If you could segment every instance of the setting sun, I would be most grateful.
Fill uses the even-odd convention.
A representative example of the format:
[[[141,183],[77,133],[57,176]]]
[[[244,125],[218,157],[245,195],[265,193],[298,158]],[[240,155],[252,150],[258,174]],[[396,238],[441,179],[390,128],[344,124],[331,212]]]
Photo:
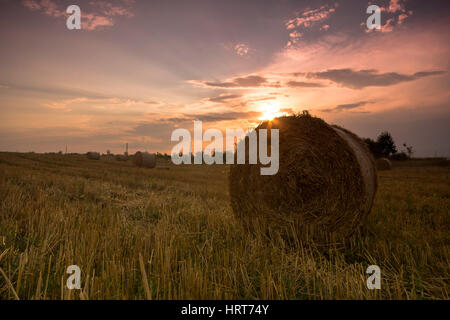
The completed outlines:
[[[276,117],[280,116],[281,115],[279,106],[273,103],[269,103],[271,104],[264,104],[261,108],[262,113],[263,113],[259,119],[262,120],[272,120]]]

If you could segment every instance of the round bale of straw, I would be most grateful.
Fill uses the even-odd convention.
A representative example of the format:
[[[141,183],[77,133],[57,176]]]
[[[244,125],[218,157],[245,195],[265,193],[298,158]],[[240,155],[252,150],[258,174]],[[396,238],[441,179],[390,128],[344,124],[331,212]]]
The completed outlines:
[[[392,164],[390,160],[386,158],[380,158],[376,160],[376,166],[379,171],[387,170],[391,170],[392,168]]]
[[[136,152],[133,158],[133,162],[136,166],[140,167],[151,168],[155,168],[156,166],[156,155],[145,152],[141,152],[140,151]]]
[[[277,118],[271,121],[265,121],[255,129],[259,140],[259,129],[279,129],[279,169],[276,175],[260,175],[261,164],[248,164],[249,138],[242,139],[240,143],[245,143],[246,157],[245,164],[233,164],[230,169],[229,189],[232,209],[236,217],[242,221],[247,230],[271,236],[274,231],[286,235],[293,235],[293,230],[298,239],[322,242],[333,242],[342,240],[356,231],[370,212],[377,187],[377,178],[374,160],[364,142],[354,134],[342,128],[329,125],[321,119],[305,114]],[[268,130],[267,149],[270,155],[270,130]]]
[[[117,154],[116,156],[115,154],[115,160],[118,161],[126,161],[128,160],[128,156],[126,155]]]
[[[91,160],[100,160],[100,153],[96,152],[88,152],[87,154],[87,158]]]

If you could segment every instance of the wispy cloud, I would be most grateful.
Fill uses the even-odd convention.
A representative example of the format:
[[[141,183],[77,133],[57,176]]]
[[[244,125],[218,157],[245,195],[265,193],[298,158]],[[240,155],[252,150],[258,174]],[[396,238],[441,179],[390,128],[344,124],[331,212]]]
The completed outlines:
[[[380,32],[387,33],[394,31],[394,27],[401,25],[407,18],[413,14],[413,10],[408,10],[405,5],[406,0],[390,0],[386,6],[380,7],[380,9],[383,13],[383,14],[387,16],[385,24],[381,26]],[[365,28],[365,22],[360,23],[365,29],[365,32],[376,32],[378,29],[369,29]]]
[[[233,48],[236,54],[240,56],[244,56],[248,54],[249,52],[249,46],[247,44],[243,43],[237,43]]]
[[[307,28],[311,27],[314,23],[322,21],[328,18],[335,11],[335,7],[329,7],[328,5],[324,5],[317,9],[308,9],[304,11],[295,15],[297,16],[286,21],[285,25],[288,30],[293,29],[297,27],[302,27]]]
[[[82,29],[90,31],[115,26],[115,17],[123,17],[130,18],[134,16],[131,7],[135,0],[117,0],[113,2],[99,1],[93,1],[89,2],[90,10],[86,10],[84,6],[81,9],[81,15]],[[50,0],[23,0],[22,3],[25,7],[32,11],[39,11],[48,16],[59,18],[67,16],[65,9],[54,1]]]
[[[4,86],[10,88],[11,90],[20,91],[28,93],[35,93],[52,96],[57,98],[70,99],[82,97],[85,97],[93,99],[98,99],[107,98],[107,96],[98,92],[81,89],[68,87],[58,86],[37,85],[17,84],[13,83],[9,83]]]
[[[236,94],[222,94],[219,96],[213,97],[208,99],[208,101],[215,102],[222,102],[237,99],[242,97],[242,95]]]
[[[216,82],[208,81],[188,81],[194,84],[208,87],[227,88],[244,88],[267,87],[280,87],[280,84],[275,82],[269,82],[267,78],[257,75],[247,75],[249,76],[239,77],[233,78],[228,81],[214,81]]]
[[[68,111],[72,110],[68,107],[75,103],[84,102],[92,106],[97,105],[108,105],[111,109],[115,106],[118,106],[124,110],[122,111],[127,111],[123,108],[127,108],[135,106],[156,105],[160,105],[160,102],[149,100],[145,100],[129,98],[117,97],[90,98],[87,97],[81,97],[77,98],[61,100],[58,100],[54,102],[43,104],[45,106],[50,108],[59,109],[64,109]]]
[[[446,73],[446,71],[421,71],[411,74],[405,74],[394,72],[381,73],[377,70],[371,69],[356,70],[349,68],[343,69],[329,69],[325,71],[302,73],[304,72],[298,72],[283,74],[278,74],[276,78],[271,78],[267,76],[252,75],[237,77],[227,81],[218,81],[214,82],[204,81],[189,81],[192,83],[207,87],[213,87],[227,89],[245,89],[270,87],[277,88],[320,88],[329,87],[330,84],[311,81],[311,79],[324,80],[328,80],[341,86],[353,89],[362,89],[368,87],[385,87],[395,85],[399,83],[412,81],[427,77],[441,75]],[[208,101],[219,102],[242,97],[238,95],[230,95],[224,94],[217,97],[209,98]],[[302,77],[302,81],[297,81],[298,77]]]
[[[93,1],[89,3],[92,6],[98,8],[101,12],[107,16],[122,16],[127,17],[129,18],[134,17],[134,13],[132,12],[131,8],[126,6],[128,6],[134,4],[134,0],[130,1],[130,0],[126,1],[126,0],[121,3],[115,3],[104,1]]]
[[[286,47],[290,47],[298,43],[302,36],[305,30],[310,29],[314,25],[320,23],[329,18],[331,14],[335,12],[335,7],[339,6],[336,1],[335,6],[324,5],[316,9],[306,9],[305,11],[296,13],[294,18],[289,19],[285,22],[285,26],[289,33],[289,40],[286,45]],[[318,30],[328,30],[330,26],[327,24],[323,24]]]
[[[178,122],[183,122],[196,120],[200,120],[206,122],[218,122],[222,121],[239,120],[248,119],[255,120],[263,114],[260,112],[254,111],[232,112],[215,112],[199,114],[189,115],[184,115],[180,117],[167,118],[166,121],[177,123]]]
[[[391,13],[395,13],[399,12],[401,13],[406,12],[404,1],[400,0],[390,0],[390,1],[387,7],[383,7],[382,11],[385,11]]]
[[[411,75],[394,72],[384,73],[380,73],[376,70],[371,69],[367,70],[339,69],[331,69],[323,72],[315,72],[307,73],[306,77],[311,78],[329,80],[348,88],[357,89],[361,89],[367,87],[380,87],[391,86],[403,82],[411,81],[430,76],[444,74],[446,71],[425,71],[417,72]]]
[[[94,30],[106,27],[110,27],[114,25],[114,22],[112,18],[106,16],[98,15],[90,13],[87,13],[82,15],[82,29],[91,31]]]
[[[223,48],[237,56],[242,57],[246,57],[250,56],[250,54],[254,52],[254,48],[253,50],[248,43],[242,41],[236,42],[231,41],[229,42],[223,43],[221,44]]]
[[[12,91],[27,95],[32,94],[36,94],[44,98],[46,100],[41,104],[46,108],[67,112],[72,111],[72,107],[74,104],[83,103],[91,105],[96,105],[100,104],[112,106],[116,105],[120,105],[120,107],[126,107],[152,105],[160,105],[162,102],[152,99],[142,99],[124,96],[115,96],[81,89],[64,87],[42,86],[36,86],[12,84],[0,85],[0,88],[6,88]]]
[[[287,86],[295,88],[315,88],[324,87],[324,85],[319,83],[312,82],[294,81],[290,81],[286,83]]]
[[[363,106],[369,103],[368,101],[359,101],[359,102],[347,104],[342,104],[335,106],[337,107],[322,109],[318,111],[325,112],[337,112],[355,109],[359,107]]]
[[[33,11],[41,11],[45,14],[49,16],[57,17],[61,17],[66,15],[64,10],[58,8],[57,4],[51,0],[23,0],[22,2],[25,7]]]

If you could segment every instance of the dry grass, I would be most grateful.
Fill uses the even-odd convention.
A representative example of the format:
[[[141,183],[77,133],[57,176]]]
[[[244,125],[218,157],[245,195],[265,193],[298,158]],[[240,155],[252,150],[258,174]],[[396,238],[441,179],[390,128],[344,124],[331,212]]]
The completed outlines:
[[[0,269],[0,299],[59,299],[348,299],[449,299],[449,238],[450,172],[448,167],[397,167],[379,173],[379,189],[366,231],[333,248],[326,249],[301,243],[294,237],[291,244],[280,238],[268,240],[248,235],[233,215],[229,203],[226,166],[175,166],[160,161],[156,169],[135,168],[131,162],[91,161],[84,156],[76,156],[0,153]],[[74,263],[82,268],[82,291],[65,289],[66,268]],[[380,265],[382,273],[382,289],[373,291],[366,289],[366,267],[372,264]]]

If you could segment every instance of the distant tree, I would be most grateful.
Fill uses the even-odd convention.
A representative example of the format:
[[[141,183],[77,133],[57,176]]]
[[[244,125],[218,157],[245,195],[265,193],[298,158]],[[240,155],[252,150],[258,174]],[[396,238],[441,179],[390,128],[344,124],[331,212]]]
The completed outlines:
[[[388,157],[393,154],[397,153],[397,149],[395,145],[394,141],[390,133],[386,131],[380,134],[377,139],[376,143],[378,146],[380,154],[384,157]]]
[[[380,148],[377,142],[372,139],[368,138],[364,139],[364,140],[372,154],[374,155],[374,157],[378,158],[382,157]]]

